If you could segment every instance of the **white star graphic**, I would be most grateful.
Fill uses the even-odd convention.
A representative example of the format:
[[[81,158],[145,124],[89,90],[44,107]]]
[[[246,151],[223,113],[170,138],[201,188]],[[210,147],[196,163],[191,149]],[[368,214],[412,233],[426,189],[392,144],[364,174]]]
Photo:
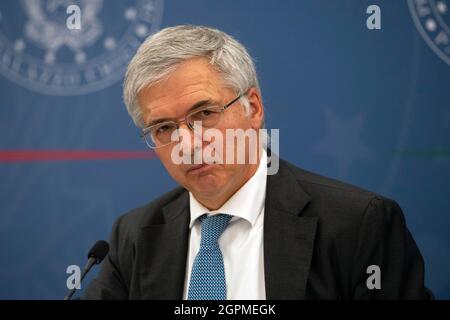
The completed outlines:
[[[331,109],[327,108],[324,111],[327,130],[326,134],[323,139],[314,146],[313,150],[315,153],[333,158],[336,162],[339,178],[345,178],[349,173],[353,162],[359,159],[364,159],[371,158],[371,153],[369,149],[361,139],[361,135],[366,116],[364,113],[360,113],[348,119],[339,118]]]

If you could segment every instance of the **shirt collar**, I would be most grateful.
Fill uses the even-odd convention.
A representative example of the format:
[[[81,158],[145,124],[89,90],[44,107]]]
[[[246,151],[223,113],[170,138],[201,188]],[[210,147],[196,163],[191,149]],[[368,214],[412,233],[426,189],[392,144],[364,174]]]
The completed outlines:
[[[204,214],[215,214],[220,213],[229,214],[235,217],[242,218],[249,222],[253,227],[264,205],[266,191],[267,171],[267,158],[266,151],[263,150],[258,168],[254,175],[220,208],[213,211],[209,210],[200,203],[197,200],[191,192],[189,192],[190,204],[190,227],[191,229],[198,217]]]

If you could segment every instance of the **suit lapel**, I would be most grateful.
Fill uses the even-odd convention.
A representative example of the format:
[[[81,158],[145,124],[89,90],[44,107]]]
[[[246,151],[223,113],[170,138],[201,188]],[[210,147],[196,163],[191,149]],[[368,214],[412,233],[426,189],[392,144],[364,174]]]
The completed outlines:
[[[317,217],[311,217],[301,216],[302,211],[310,201],[310,197],[301,187],[285,163],[281,159],[279,171],[276,175],[268,176],[265,207],[264,228],[264,262],[267,299],[304,299],[314,245],[317,222]]]
[[[149,225],[142,228],[138,246],[139,251],[136,255],[138,262],[138,268],[140,292],[140,298],[145,299],[182,299],[184,284],[186,263],[188,247],[189,227],[189,210],[188,193],[184,192],[174,201],[163,208],[163,212],[165,219],[165,223]]]

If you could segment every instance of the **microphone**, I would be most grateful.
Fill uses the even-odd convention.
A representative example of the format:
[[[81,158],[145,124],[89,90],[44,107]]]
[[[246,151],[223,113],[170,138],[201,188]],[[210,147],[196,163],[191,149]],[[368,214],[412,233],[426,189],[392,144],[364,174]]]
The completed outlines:
[[[85,267],[81,276],[80,283],[80,285],[86,275],[90,270],[94,264],[100,264],[102,261],[106,256],[109,250],[109,245],[106,241],[102,240],[98,240],[90,250],[88,254],[88,261]],[[74,288],[70,290],[64,299],[65,300],[70,300],[76,290],[76,285]]]

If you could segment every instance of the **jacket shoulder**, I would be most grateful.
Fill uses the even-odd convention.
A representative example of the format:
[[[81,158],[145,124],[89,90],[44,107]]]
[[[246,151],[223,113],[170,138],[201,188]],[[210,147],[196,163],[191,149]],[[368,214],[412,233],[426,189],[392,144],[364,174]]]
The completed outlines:
[[[165,222],[162,210],[165,206],[187,193],[186,189],[182,187],[177,187],[142,206],[132,209],[118,218],[116,224],[120,224],[121,233],[134,233],[144,226],[152,224],[162,224]]]
[[[338,180],[333,178],[323,176],[319,174],[300,168],[289,162],[285,160],[279,159],[283,164],[294,176],[301,185],[311,190],[318,189],[322,191],[329,190],[329,192],[346,193],[354,193],[363,197],[372,197],[378,195],[375,193],[370,191],[343,181]]]
[[[396,202],[375,192],[335,179],[327,177],[321,175],[298,167],[284,160],[280,159],[280,167],[283,166],[297,181],[302,188],[311,198],[310,206],[314,209],[313,212],[318,215],[326,218],[337,223],[341,221],[349,220],[360,221],[366,213],[368,209],[374,206],[391,206],[397,208],[393,212],[401,212],[400,208]]]

